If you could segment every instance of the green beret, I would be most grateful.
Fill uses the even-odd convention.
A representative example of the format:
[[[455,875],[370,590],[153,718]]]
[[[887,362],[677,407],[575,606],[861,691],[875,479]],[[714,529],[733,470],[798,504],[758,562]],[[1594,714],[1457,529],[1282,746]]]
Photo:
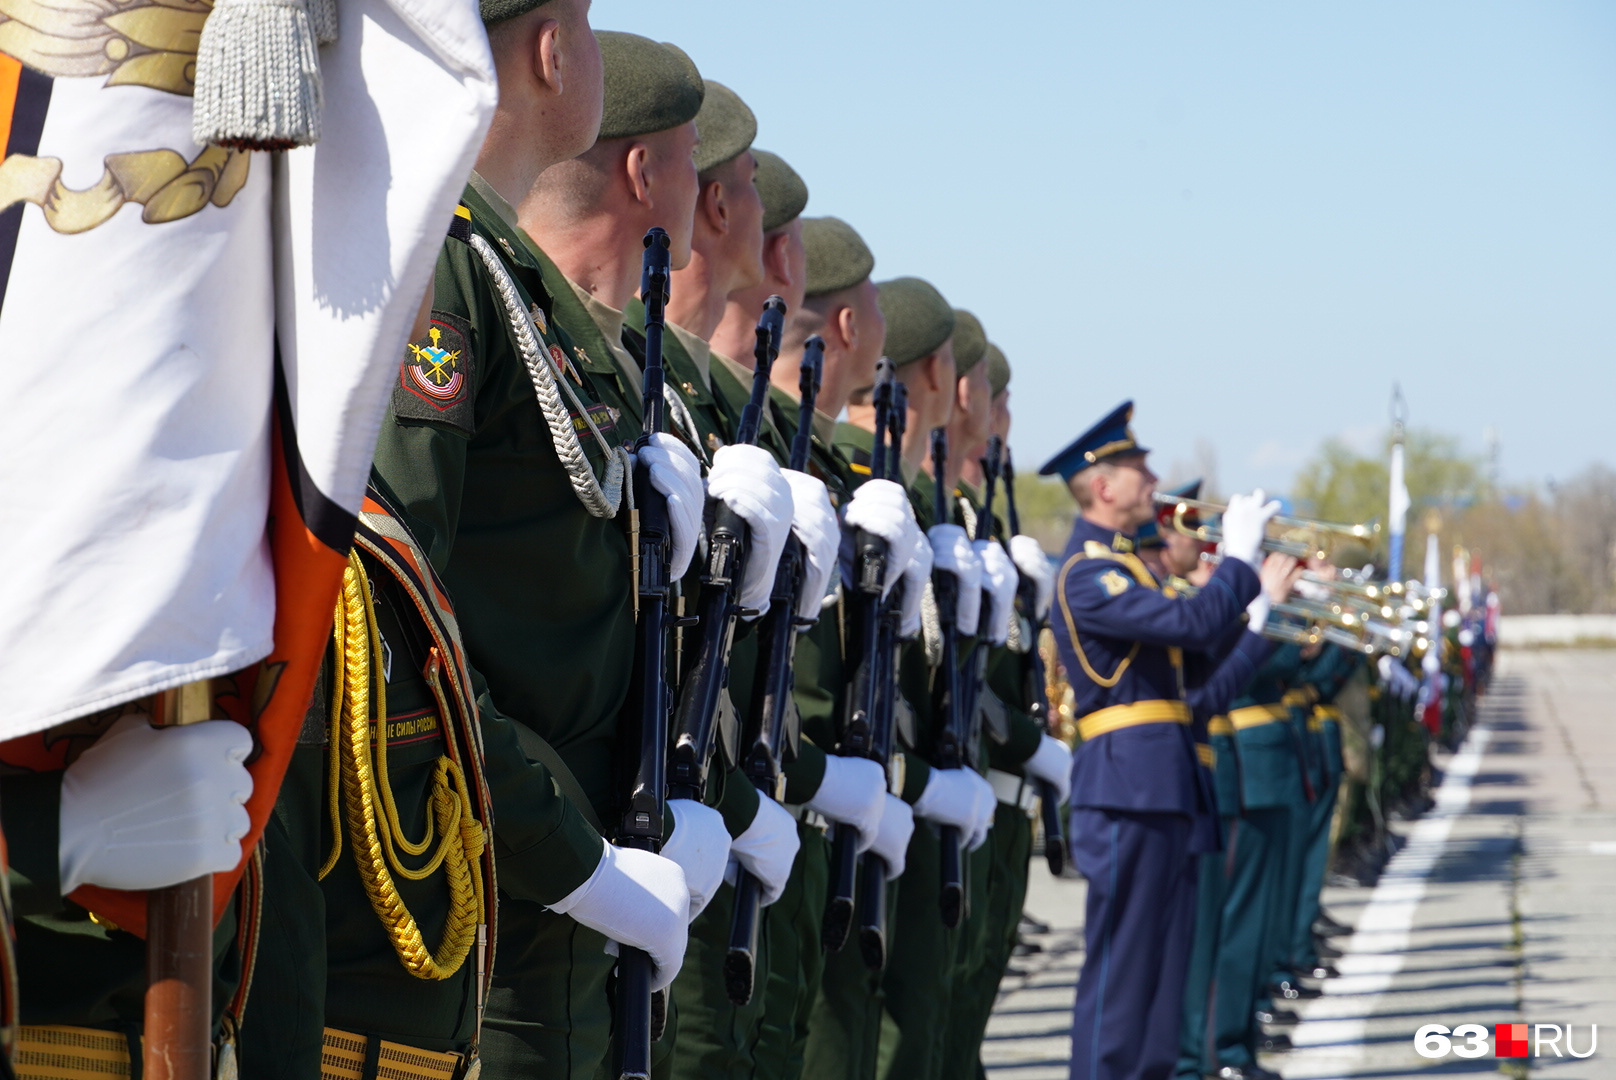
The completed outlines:
[[[953,334],[956,322],[955,311],[933,286],[918,277],[902,277],[879,284],[879,303],[886,321],[885,353],[895,365],[901,367],[921,359],[943,346]]]
[[[490,25],[523,15],[544,5],[550,0],[480,0],[480,10],[481,18],[485,25]]]
[[[1011,377],[1011,371],[1006,356],[998,346],[990,342],[987,346],[984,358],[987,368],[992,397],[997,398],[1006,390]]]
[[[604,105],[599,140],[634,137],[667,130],[695,120],[703,104],[704,83],[695,65],[679,47],[626,32],[596,31],[604,65]]]
[[[843,220],[830,216],[803,219],[803,241],[806,254],[806,297],[820,296],[850,288],[869,278],[875,265],[873,254],[858,233]]]
[[[696,120],[700,141],[695,151],[695,159],[698,173],[704,175],[713,169],[734,159],[750,147],[757,130],[756,117],[750,108],[730,88],[708,79],[705,83],[705,93]]]
[[[766,233],[779,229],[800,216],[808,201],[808,190],[802,178],[781,158],[773,152],[752,148],[757,167],[755,180],[764,208],[763,228]]]
[[[985,332],[979,319],[967,310],[955,308],[954,312],[956,319],[953,337],[953,350],[958,376],[964,376],[982,359],[987,347]]]

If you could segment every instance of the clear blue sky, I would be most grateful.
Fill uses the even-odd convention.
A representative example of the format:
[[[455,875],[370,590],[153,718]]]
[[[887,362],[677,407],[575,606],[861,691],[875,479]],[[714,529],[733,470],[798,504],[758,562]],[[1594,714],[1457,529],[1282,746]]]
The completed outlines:
[[[1485,428],[1497,429],[1505,480],[1534,483],[1616,455],[1616,3],[1537,2],[1169,3],[1135,1],[978,3],[827,0],[801,7],[742,0],[594,0],[594,23],[679,43],[705,74],[736,89],[760,117],[758,145],[783,154],[809,183],[809,212],[849,219],[877,252],[877,278],[917,273],[978,315],[1013,363],[1014,447],[1023,468],[1038,462],[1126,396],[1137,399],[1136,430],[1164,472],[1190,469],[1198,440],[1215,446],[1222,485],[1288,489],[1297,466],[1330,434],[1368,448],[1385,425],[1391,383],[1401,381],[1412,423],[1453,432],[1479,454]]]

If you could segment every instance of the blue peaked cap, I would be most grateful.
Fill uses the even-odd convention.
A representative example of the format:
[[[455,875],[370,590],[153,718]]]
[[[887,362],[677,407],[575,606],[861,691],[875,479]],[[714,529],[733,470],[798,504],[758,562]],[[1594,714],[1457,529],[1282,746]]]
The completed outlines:
[[[1130,427],[1134,407],[1132,400],[1124,402],[1046,462],[1039,470],[1040,475],[1059,474],[1065,481],[1087,468],[1110,458],[1122,455],[1149,453],[1148,449],[1138,445]]]

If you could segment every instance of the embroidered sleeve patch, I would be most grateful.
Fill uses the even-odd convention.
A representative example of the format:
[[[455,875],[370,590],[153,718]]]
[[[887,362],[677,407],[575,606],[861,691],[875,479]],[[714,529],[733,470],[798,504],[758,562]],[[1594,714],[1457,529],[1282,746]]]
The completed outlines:
[[[1120,571],[1111,568],[1099,577],[1099,582],[1108,597],[1116,597],[1128,589],[1131,584],[1130,579]]]
[[[406,347],[392,401],[395,418],[422,420],[448,425],[468,435],[475,432],[474,401],[472,394],[473,360],[469,344],[471,334],[467,321],[449,312],[433,310],[431,324],[425,336],[409,343]]]

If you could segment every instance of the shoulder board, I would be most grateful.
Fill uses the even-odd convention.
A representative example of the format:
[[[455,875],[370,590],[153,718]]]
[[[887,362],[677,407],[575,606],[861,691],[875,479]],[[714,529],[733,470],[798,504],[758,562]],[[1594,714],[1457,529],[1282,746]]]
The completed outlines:
[[[464,202],[456,205],[454,216],[451,221],[448,233],[449,237],[464,242],[469,242],[471,231],[471,212]]]
[[[1098,559],[1123,564],[1139,583],[1153,589],[1160,589],[1160,585],[1140,558],[1134,554],[1114,551],[1110,546],[1092,540],[1085,541],[1083,551],[1073,556],[1069,563],[1075,563],[1086,558]]]

